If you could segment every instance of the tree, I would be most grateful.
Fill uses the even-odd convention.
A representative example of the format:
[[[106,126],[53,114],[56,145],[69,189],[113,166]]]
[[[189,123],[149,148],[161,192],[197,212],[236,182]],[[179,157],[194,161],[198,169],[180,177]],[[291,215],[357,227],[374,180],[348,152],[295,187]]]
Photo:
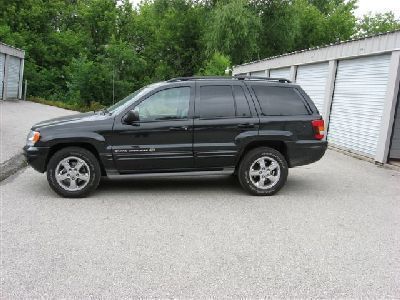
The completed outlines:
[[[258,55],[259,51],[258,43],[261,24],[259,16],[253,12],[246,0],[233,0],[226,3],[222,1],[217,3],[209,18],[208,25],[204,28],[205,34],[205,43],[208,55],[210,56],[216,51],[223,53],[229,56],[234,64],[239,64],[249,60],[255,59]]]
[[[231,66],[231,63],[230,58],[218,52],[215,52],[209,60],[205,62],[205,67],[200,70],[199,75],[203,75],[208,76],[208,75],[221,76],[225,75],[225,70]]]
[[[81,22],[81,29],[89,39],[88,48],[90,54],[94,57],[103,53],[105,47],[111,40],[112,36],[116,34],[117,29],[116,25],[117,21],[117,12],[115,0],[88,0],[80,2],[79,13],[78,17]]]
[[[271,0],[267,1],[261,0],[254,0],[252,3],[253,11],[261,18],[261,27],[258,40],[257,42],[259,50],[259,57],[262,58],[268,57],[292,51],[294,49],[295,33],[294,29],[296,28],[294,22],[296,15],[291,1],[287,0]]]
[[[144,57],[148,64],[146,73],[152,81],[162,80],[178,76],[190,76],[194,74],[200,66],[203,59],[203,52],[201,48],[201,37],[204,15],[204,11],[203,7],[186,0],[155,0],[152,2],[148,1],[141,4],[137,18],[137,37],[136,42],[139,53]]]
[[[113,81],[116,101],[145,84],[178,76],[189,76],[196,74],[223,75],[228,66],[267,57],[347,39],[354,35],[361,36],[400,28],[393,13],[368,15],[357,23],[354,16],[355,0],[143,0],[138,7],[133,8],[130,0],[0,0],[0,41],[26,50],[24,76],[29,82],[28,96],[78,103],[85,107],[94,101],[107,105],[112,102]]]
[[[293,23],[295,24],[294,33],[294,50],[306,49],[312,47],[328,44],[340,40],[348,40],[354,33],[356,22],[353,12],[355,7],[355,2],[353,1],[346,2],[338,0],[326,1],[322,10],[308,1],[304,0],[295,0],[293,7],[295,11],[296,16]]]
[[[396,18],[393,12],[388,12],[386,13],[380,13],[374,14],[370,13],[365,15],[358,21],[357,26],[357,36],[362,36],[371,35],[394,30],[400,29],[400,20]]]

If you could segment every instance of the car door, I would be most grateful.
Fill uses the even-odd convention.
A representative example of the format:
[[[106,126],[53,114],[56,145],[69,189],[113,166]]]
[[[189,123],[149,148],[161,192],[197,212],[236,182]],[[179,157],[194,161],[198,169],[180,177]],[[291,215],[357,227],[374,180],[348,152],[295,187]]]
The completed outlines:
[[[112,148],[115,164],[118,171],[123,174],[129,173],[177,171],[191,169],[194,167],[193,151],[193,117],[194,83],[186,83],[184,84],[177,84],[159,88],[145,96],[123,113],[116,118],[112,140]],[[138,113],[139,121],[129,124],[124,123],[124,116],[130,110],[134,110]]]
[[[219,169],[227,167],[234,167],[240,150],[240,143],[242,139],[249,136],[258,134],[259,120],[252,102],[246,91],[246,87],[240,82],[234,82],[218,83],[214,82],[198,82],[196,88],[195,116],[194,123],[194,143],[195,167],[199,169]]]

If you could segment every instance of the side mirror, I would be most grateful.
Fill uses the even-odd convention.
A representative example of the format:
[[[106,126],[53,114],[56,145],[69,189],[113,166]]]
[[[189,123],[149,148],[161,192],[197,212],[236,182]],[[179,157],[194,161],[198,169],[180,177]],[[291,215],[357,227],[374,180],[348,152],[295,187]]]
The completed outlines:
[[[132,110],[130,110],[123,118],[123,122],[126,124],[131,124],[135,122],[139,122],[140,120],[138,111]]]

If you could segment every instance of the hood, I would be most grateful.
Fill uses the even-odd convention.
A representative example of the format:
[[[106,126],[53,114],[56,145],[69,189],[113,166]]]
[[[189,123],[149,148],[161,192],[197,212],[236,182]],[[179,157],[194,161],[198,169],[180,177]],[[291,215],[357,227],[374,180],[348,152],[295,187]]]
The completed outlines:
[[[80,125],[77,123],[82,123],[91,122],[99,120],[104,120],[108,115],[106,116],[100,113],[88,112],[86,113],[81,113],[55,118],[44,121],[42,121],[32,126],[32,130],[56,126],[70,125],[74,124],[75,125]]]

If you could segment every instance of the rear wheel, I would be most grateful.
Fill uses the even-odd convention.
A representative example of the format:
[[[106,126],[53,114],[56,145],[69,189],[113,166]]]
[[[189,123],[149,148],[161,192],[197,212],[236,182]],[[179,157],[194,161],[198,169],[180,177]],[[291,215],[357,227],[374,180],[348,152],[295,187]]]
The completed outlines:
[[[288,173],[288,165],[283,155],[277,150],[265,147],[261,147],[252,150],[246,154],[240,164],[238,172],[238,177],[241,184],[244,189],[253,195],[264,196],[272,195],[279,191],[282,188],[286,181]]]
[[[50,160],[47,167],[47,178],[50,186],[55,192],[64,197],[84,197],[97,188],[101,176],[101,172],[98,160],[91,152],[85,149],[77,147],[69,147],[60,150],[53,155]]]

